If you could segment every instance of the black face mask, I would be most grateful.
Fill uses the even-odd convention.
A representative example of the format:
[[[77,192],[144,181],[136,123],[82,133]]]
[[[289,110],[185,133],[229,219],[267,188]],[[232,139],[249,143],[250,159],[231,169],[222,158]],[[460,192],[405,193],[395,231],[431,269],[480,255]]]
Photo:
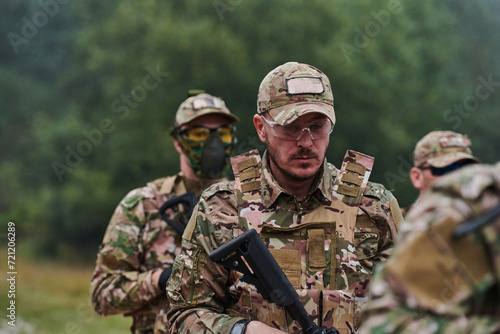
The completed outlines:
[[[198,178],[203,179],[217,179],[222,177],[225,169],[229,166],[229,157],[231,154],[234,142],[228,143],[224,143],[216,133],[212,133],[205,141],[197,141],[181,138],[179,138],[179,142],[185,155],[188,159],[191,167]]]
[[[224,144],[220,138],[216,133],[212,133],[204,142],[201,154],[201,160],[199,168],[200,174],[200,178],[205,179],[216,179],[222,177],[225,168],[227,163],[227,159],[229,155],[227,152],[227,144]]]

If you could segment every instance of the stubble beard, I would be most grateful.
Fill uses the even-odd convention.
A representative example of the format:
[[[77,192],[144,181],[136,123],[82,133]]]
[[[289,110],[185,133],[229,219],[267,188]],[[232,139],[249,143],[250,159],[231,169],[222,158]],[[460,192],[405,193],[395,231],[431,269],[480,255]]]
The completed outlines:
[[[302,182],[310,180],[316,178],[320,171],[321,165],[318,168],[312,175],[300,175],[287,170],[279,165],[277,157],[281,157],[279,150],[272,148],[266,144],[269,157],[270,160],[280,173],[284,177],[288,180],[294,182]],[[318,155],[307,149],[301,149],[294,155],[306,155],[318,157],[316,156]],[[307,168],[308,164],[304,164],[300,167]],[[266,139],[267,143],[270,141]],[[267,132],[266,135],[267,138]]]

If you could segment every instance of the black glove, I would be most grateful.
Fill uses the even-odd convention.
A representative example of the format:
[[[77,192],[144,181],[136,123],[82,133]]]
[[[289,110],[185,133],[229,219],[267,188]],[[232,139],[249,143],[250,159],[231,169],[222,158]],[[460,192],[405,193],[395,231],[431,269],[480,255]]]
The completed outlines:
[[[323,333],[328,334],[339,334],[339,331],[334,327],[330,327],[332,328],[325,328],[325,332]],[[322,328],[324,328],[323,326]]]

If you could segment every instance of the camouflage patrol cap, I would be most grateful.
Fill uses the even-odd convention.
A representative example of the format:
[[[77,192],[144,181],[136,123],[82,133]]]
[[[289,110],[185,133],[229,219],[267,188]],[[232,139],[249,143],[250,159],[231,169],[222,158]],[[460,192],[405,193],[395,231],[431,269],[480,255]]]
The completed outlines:
[[[188,97],[180,106],[177,111],[175,119],[175,126],[179,127],[187,123],[200,116],[211,114],[219,114],[227,117],[232,122],[238,122],[239,118],[230,112],[221,98],[212,96],[212,95],[206,93],[202,93],[197,95]]]
[[[470,148],[471,142],[467,136],[451,131],[433,131],[422,138],[416,145],[414,152],[414,165],[417,167],[421,167],[425,163],[438,168],[444,167],[461,160],[471,160],[475,162],[480,162],[477,158],[473,156]]]
[[[289,62],[279,66],[267,74],[261,83],[259,89],[257,101],[258,114],[269,112],[275,121],[281,125],[286,125],[291,123],[304,114],[312,112],[317,112],[325,115],[335,124],[335,114],[333,104],[333,96],[329,79],[325,74],[318,69],[310,65],[293,62]]]

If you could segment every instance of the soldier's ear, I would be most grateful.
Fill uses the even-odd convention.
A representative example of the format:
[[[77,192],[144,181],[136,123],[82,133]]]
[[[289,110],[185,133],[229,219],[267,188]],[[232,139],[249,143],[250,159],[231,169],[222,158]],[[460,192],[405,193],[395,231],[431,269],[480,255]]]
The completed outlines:
[[[255,128],[260,139],[263,143],[266,143],[266,139],[264,125],[264,121],[260,115],[259,114],[255,114],[253,119]]]
[[[412,167],[410,170],[410,179],[414,187],[414,188],[419,190],[423,188],[424,182],[422,170],[416,167]]]

